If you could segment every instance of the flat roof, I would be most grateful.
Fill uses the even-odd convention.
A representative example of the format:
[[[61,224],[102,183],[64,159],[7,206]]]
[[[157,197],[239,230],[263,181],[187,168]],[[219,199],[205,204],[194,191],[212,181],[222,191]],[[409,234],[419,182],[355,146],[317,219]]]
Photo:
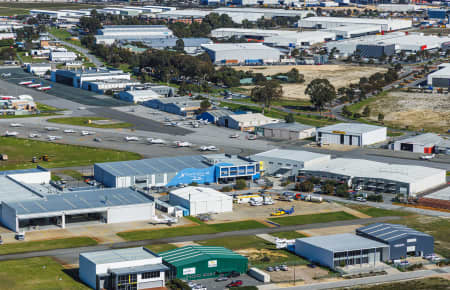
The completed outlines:
[[[291,123],[279,122],[277,123],[273,123],[260,126],[258,127],[263,128],[280,129],[284,129],[292,131],[300,131],[307,130],[313,128],[315,128],[315,126],[306,125],[294,122],[295,123]]]
[[[87,259],[96,264],[104,264],[140,260],[158,258],[158,255],[143,247],[137,247],[133,248],[115,249],[111,250],[99,251],[92,252],[80,253],[80,255]]]
[[[406,183],[414,183],[434,175],[439,174],[445,175],[445,170],[422,166],[410,165],[393,164],[361,159],[337,158],[324,163],[318,164],[313,164],[306,169],[308,171],[315,171],[328,172],[341,175],[353,177],[357,177],[376,178],[388,180],[393,180]]]
[[[24,169],[12,170],[0,171],[0,175],[12,175],[16,174],[33,173],[42,172],[46,172],[48,171],[42,168],[38,167],[36,168]]]
[[[369,132],[383,128],[387,128],[385,127],[384,127],[372,125],[360,123],[338,123],[333,125],[322,127],[317,129],[317,131],[329,133],[333,133],[333,131],[346,132],[346,134],[361,134]]]
[[[402,22],[407,23],[411,23],[411,20],[398,19],[394,19],[388,18],[389,19],[371,18],[365,18],[343,17],[338,17],[316,16],[312,16],[314,17],[310,17],[299,20],[302,21],[306,21],[329,22],[347,23],[362,24],[383,24],[400,23]]]
[[[258,113],[248,113],[244,114],[235,114],[227,116],[239,122],[253,122],[256,120],[262,120],[274,122],[279,122],[280,120],[275,118],[271,118],[263,115],[264,114]]]
[[[263,157],[276,158],[296,161],[303,162],[313,160],[319,158],[326,157],[330,158],[330,155],[324,154],[315,153],[306,151],[295,150],[277,149],[274,149],[267,151],[256,154],[250,156],[250,158],[255,157]]]
[[[202,200],[217,199],[232,199],[232,197],[211,188],[204,187],[200,187],[188,186],[186,187],[177,189],[170,191],[170,193],[184,199],[196,201]]]
[[[411,235],[431,237],[430,235],[424,233],[410,228],[403,225],[384,223],[376,223],[364,227],[358,228],[357,231],[376,238],[381,240],[387,243],[403,238],[407,237]]]
[[[140,204],[145,204],[154,202],[150,198],[138,192],[128,188],[119,188],[115,189],[110,189],[88,190],[78,191],[60,194],[48,195],[44,198],[21,201],[7,203],[7,205],[15,210],[17,216],[24,215],[28,215],[66,211],[73,211],[87,209],[91,209]]]
[[[437,199],[441,200],[450,201],[450,186],[448,186],[442,189],[432,193],[425,196],[423,197],[428,198]]]
[[[0,203],[6,203],[22,201],[36,199],[40,199],[41,197],[30,190],[26,187],[8,177],[4,175],[0,175],[0,184],[1,188],[0,193]]]
[[[310,237],[297,239],[302,242],[318,247],[326,249],[330,251],[336,252],[356,250],[364,249],[381,248],[389,247],[386,244],[369,239],[356,235],[348,233],[340,234],[321,236]]]
[[[279,54],[279,50],[262,44],[263,43],[215,43],[213,44],[202,44],[202,47],[213,51],[222,51],[250,49],[254,50],[271,51],[275,51]]]
[[[429,146],[433,146],[441,142],[443,139],[440,135],[433,133],[425,133],[427,134],[423,134],[395,141],[397,142],[404,143],[417,144],[421,144],[427,147]]]
[[[183,156],[165,157],[128,161],[114,162],[100,163],[96,163],[95,166],[98,167],[112,175],[117,177],[122,176],[138,176],[158,174],[164,173],[177,172],[187,168],[206,168],[210,166],[204,162],[204,157],[200,155],[192,155],[188,156]]]
[[[156,271],[168,271],[169,269],[168,267],[160,263],[158,264],[151,264],[140,266],[111,269],[111,272],[117,275],[135,273],[153,272]]]
[[[215,259],[243,259],[247,260],[247,258],[230,250],[223,247],[205,246],[187,246],[179,248],[160,253],[159,254],[163,259],[166,262],[176,267],[179,267],[184,265],[206,260]]]

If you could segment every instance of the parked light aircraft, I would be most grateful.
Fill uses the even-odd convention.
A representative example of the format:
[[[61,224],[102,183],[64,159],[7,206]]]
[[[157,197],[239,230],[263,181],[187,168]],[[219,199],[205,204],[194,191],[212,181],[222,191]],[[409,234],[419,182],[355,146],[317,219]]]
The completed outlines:
[[[139,137],[133,136],[126,136],[125,139],[127,142],[132,141],[139,141],[140,139]]]
[[[29,85],[33,83],[33,80],[29,81],[23,81],[18,84],[20,85]]]
[[[37,90],[42,91],[47,91],[52,89],[52,87],[50,84],[49,86],[45,86],[37,87]]]
[[[200,149],[202,151],[218,151],[218,148],[214,146],[201,146]]]
[[[11,73],[2,73],[1,75],[3,78],[10,77],[11,77]]]
[[[176,144],[176,147],[188,147],[192,146],[192,143],[188,142],[178,141],[173,142]]]
[[[152,144],[162,144],[166,142],[162,139],[147,138],[147,141]]]
[[[61,140],[62,138],[63,137],[59,136],[48,135],[48,140],[53,141],[57,140]]]
[[[18,134],[18,132],[14,131],[6,131],[4,136],[9,137],[17,136]]]
[[[10,127],[23,127],[24,125],[20,123],[12,123],[11,122]]]

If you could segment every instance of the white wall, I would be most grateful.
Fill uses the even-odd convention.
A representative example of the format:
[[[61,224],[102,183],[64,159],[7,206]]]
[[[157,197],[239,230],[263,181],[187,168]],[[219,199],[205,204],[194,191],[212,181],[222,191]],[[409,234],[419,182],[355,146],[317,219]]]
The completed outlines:
[[[34,184],[49,183],[51,179],[51,172],[49,171],[42,171],[40,172],[27,173],[17,174],[12,174],[8,175],[8,176],[17,181],[29,184]]]
[[[130,267],[135,267],[147,265],[161,264],[162,262],[162,258],[160,257],[153,257],[155,258],[142,259],[138,260],[124,261],[112,263],[98,264],[96,266],[96,274],[102,274],[107,273],[109,269],[116,269]]]
[[[117,207],[108,209],[107,220],[108,223],[129,222],[133,221],[148,220],[154,217],[154,213],[155,211],[154,207],[154,203],[149,204],[133,205],[129,206]]]
[[[81,280],[89,286],[94,289],[96,289],[96,267],[94,263],[80,255],[79,258],[79,276]]]
[[[15,210],[10,207],[5,203],[1,203],[1,221],[3,225],[16,232],[19,230],[18,227],[18,223],[16,214]]]
[[[385,127],[381,127],[381,128],[362,134],[362,146],[369,145],[376,143],[385,141],[387,138],[387,128]]]
[[[442,185],[446,183],[446,171],[444,170],[440,170],[436,172],[436,173],[418,180],[415,182],[410,184],[410,195],[414,195],[423,191],[431,189],[440,185]],[[435,170],[437,169],[432,169]]]

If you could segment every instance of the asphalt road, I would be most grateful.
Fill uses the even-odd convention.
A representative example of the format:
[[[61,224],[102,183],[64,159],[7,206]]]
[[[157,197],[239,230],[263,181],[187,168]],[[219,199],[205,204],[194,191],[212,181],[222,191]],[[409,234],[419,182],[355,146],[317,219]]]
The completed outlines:
[[[78,258],[79,254],[85,252],[122,248],[143,246],[153,244],[159,244],[176,243],[190,241],[198,241],[225,237],[253,235],[260,234],[268,234],[278,232],[301,230],[325,228],[330,227],[354,225],[383,222],[400,218],[398,217],[392,217],[389,216],[385,217],[358,219],[303,225],[286,226],[271,228],[265,228],[245,230],[218,233],[214,234],[207,234],[188,236],[184,236],[149,240],[133,241],[97,245],[94,246],[43,251],[4,255],[0,255],[0,261],[20,259],[45,256],[51,256],[70,264],[78,263]]]

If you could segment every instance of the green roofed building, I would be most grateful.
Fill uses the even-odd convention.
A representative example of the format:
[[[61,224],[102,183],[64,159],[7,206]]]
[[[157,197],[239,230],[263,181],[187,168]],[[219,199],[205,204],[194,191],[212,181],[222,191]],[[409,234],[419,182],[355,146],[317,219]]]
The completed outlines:
[[[170,268],[170,269],[167,273],[167,279],[171,279],[176,278],[190,280],[203,279],[210,278],[233,272],[246,273],[248,268],[248,259],[245,257],[225,248],[221,247],[197,246],[186,246],[180,248],[160,253],[159,254],[162,258],[164,264]]]

